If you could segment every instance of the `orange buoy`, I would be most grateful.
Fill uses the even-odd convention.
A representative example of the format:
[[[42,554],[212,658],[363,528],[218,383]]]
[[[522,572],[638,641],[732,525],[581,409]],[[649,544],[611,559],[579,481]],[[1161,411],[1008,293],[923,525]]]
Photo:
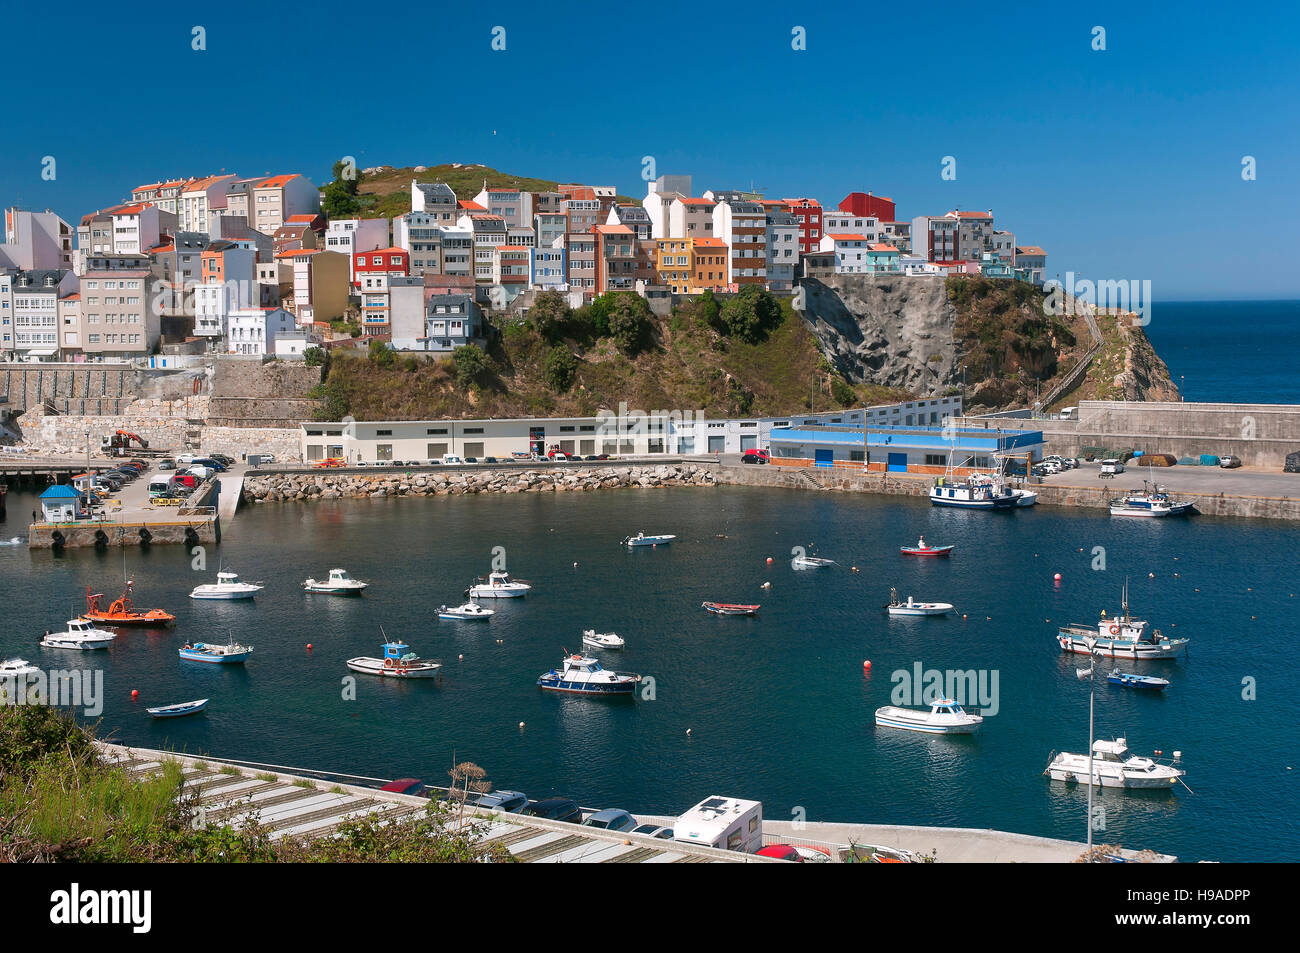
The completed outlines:
[[[306,646],[307,650],[310,651],[313,649],[313,645],[309,642]]]
[[[132,698],[138,698],[139,694],[138,690],[132,690],[131,695]]]
[[[962,617],[963,621],[967,619],[967,614],[963,614]]]
[[[774,562],[773,561],[772,557],[767,557],[766,562],[766,564],[770,565]]]
[[[1054,581],[1060,582],[1062,578],[1062,574],[1058,572],[1054,574]]]
[[[864,672],[870,670],[872,664],[870,660],[864,660],[863,665]]]

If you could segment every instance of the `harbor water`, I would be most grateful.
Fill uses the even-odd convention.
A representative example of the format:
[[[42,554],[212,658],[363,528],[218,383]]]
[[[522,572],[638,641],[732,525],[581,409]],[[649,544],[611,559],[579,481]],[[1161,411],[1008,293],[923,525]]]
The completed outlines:
[[[1125,736],[1138,754],[1182,752],[1188,788],[1152,795],[1103,790],[1098,841],[1177,854],[1184,860],[1300,860],[1296,668],[1300,541],[1291,523],[1207,518],[1122,521],[1100,511],[1042,507],[999,514],[932,508],[925,500],[759,488],[715,488],[342,501],[244,507],[200,571],[183,546],[126,551],[138,607],[162,606],[179,617],[171,631],[125,630],[107,652],[42,650],[38,637],[83,607],[86,587],[116,598],[124,572],[121,550],[30,551],[23,545],[0,546],[5,608],[0,657],[21,656],[46,668],[92,666],[105,672],[102,732],[123,743],[379,777],[414,776],[442,784],[453,761],[475,761],[496,787],[653,814],[677,814],[711,793],[760,799],[770,819],[977,827],[1084,840],[1086,788],[1051,782],[1041,775],[1053,751],[1086,751],[1089,685],[1075,675],[1086,659],[1060,651],[1056,626],[1115,613],[1127,577],[1133,613],[1169,635],[1192,639],[1186,660],[1120,663],[1125,670],[1169,678],[1164,694],[1096,683],[1097,737]],[[891,701],[894,673],[913,673],[974,669],[994,695],[971,707],[997,707],[974,737],[935,737],[874,727],[873,712]],[[536,678],[578,650],[587,627],[625,637],[625,651],[595,651],[607,667],[653,677],[653,696],[627,700],[559,696],[537,689]],[[509,572],[535,586],[527,599],[484,601],[497,612],[489,623],[438,621],[436,608],[461,602],[466,585],[491,568],[494,547],[502,547]],[[349,675],[346,658],[380,654],[381,632],[445,663],[441,679],[423,684]],[[256,648],[246,667],[181,663],[176,649],[187,640],[226,641],[229,635]],[[254,602],[196,602],[187,593],[221,568],[267,585]],[[371,585],[360,599],[304,594],[300,584],[339,565]],[[955,616],[892,620],[881,610],[893,586],[902,597],[955,603]],[[143,709],[207,697],[212,701],[201,716],[156,722]],[[922,534],[931,545],[955,544],[949,560],[913,560],[898,553]],[[755,618],[717,617],[700,608],[703,600],[762,604]],[[21,534],[30,494],[14,491],[0,538]],[[672,545],[629,551],[619,540],[636,531],[677,534]],[[795,571],[790,564],[794,546],[838,562],[827,570]]]

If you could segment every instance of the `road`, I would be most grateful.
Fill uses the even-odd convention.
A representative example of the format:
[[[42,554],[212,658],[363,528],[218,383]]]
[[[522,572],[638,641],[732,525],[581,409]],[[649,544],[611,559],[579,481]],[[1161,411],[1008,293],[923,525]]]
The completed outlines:
[[[1140,488],[1144,479],[1154,480],[1173,490],[1182,490],[1190,493],[1273,498],[1300,498],[1300,475],[1247,467],[1232,469],[1196,466],[1154,467],[1126,466],[1125,472],[1103,482],[1099,477],[1099,463],[1082,462],[1079,468],[1043,477],[1043,483],[1062,486],[1095,487],[1103,484],[1118,490]]]

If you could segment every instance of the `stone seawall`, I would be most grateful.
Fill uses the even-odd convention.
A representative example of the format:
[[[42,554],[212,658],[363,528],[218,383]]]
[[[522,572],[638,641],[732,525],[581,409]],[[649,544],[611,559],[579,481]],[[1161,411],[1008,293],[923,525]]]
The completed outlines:
[[[276,428],[203,426],[200,432],[200,446],[202,454],[224,453],[240,461],[246,453],[272,453],[278,462],[291,463],[301,456],[301,429]]]
[[[362,473],[323,470],[315,473],[272,473],[261,475],[251,472],[245,479],[243,493],[245,502],[268,502],[326,500],[346,498],[380,498],[390,496],[425,496],[488,493],[559,492],[581,492],[629,487],[710,486],[715,484],[714,467],[702,464],[676,464],[579,468],[438,471],[393,469]]]

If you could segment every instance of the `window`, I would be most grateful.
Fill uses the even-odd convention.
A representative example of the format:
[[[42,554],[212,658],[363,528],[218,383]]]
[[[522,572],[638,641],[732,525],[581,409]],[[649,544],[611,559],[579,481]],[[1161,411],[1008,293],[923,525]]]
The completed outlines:
[[[480,427],[476,428],[467,427],[463,431],[464,435],[475,434],[483,434],[485,429]]]
[[[380,429],[376,431],[376,436],[392,436],[392,429]]]
[[[429,428],[425,431],[427,435],[447,435],[447,428]]]
[[[947,466],[947,454],[926,454],[924,459],[927,466]]]

